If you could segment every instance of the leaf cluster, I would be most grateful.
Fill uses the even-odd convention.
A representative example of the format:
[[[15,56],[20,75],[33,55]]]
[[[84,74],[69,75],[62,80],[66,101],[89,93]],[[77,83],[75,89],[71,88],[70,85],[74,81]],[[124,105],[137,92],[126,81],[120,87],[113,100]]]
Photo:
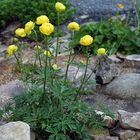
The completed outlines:
[[[117,20],[112,21],[114,20],[101,21],[97,23],[88,23],[82,26],[79,32],[75,33],[75,38],[74,36],[73,44],[76,50],[79,49],[79,41],[81,37],[87,34],[89,34],[93,36],[94,40],[94,42],[90,49],[90,53],[92,54],[96,54],[98,48],[105,48],[109,54],[113,54],[119,51],[125,54],[140,53],[140,31],[136,29],[137,30],[132,31],[128,25],[124,23],[119,19],[115,19]],[[84,53],[84,49],[85,49],[83,46],[82,50]]]
[[[28,21],[33,20],[38,16],[43,15],[47,15],[50,19],[51,23],[57,23],[57,14],[55,10],[55,4],[58,0],[2,0],[4,1],[0,1],[0,12],[0,25],[1,27],[5,25],[8,22],[14,20],[18,20],[22,22],[20,23],[24,23]],[[75,11],[71,4],[66,0],[59,0],[60,3],[61,2],[66,5],[66,11],[60,15],[60,22],[62,23],[66,20],[70,18],[71,18]]]
[[[53,80],[53,85],[47,81],[48,83],[48,87],[45,94],[44,94],[41,85],[43,84],[39,82],[34,82],[30,88],[27,91],[25,95],[15,97],[14,100],[14,108],[12,103],[9,105],[9,109],[10,110],[6,109],[6,112],[10,112],[9,116],[10,116],[9,120],[16,121],[20,120],[29,124],[34,131],[36,132],[37,136],[37,140],[47,139],[50,140],[68,140],[72,139],[73,140],[90,139],[90,137],[88,133],[88,127],[102,130],[103,128],[103,119],[99,116],[95,114],[95,113],[90,106],[80,100],[76,98],[76,90],[73,88],[69,86],[64,85],[63,81],[58,79],[54,81]]]

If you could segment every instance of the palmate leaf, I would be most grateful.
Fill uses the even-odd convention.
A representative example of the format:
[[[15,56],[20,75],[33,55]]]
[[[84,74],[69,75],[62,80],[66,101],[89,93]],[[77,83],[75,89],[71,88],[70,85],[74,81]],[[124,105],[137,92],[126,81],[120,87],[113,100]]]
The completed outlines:
[[[95,37],[95,42],[98,42],[96,43],[101,44],[104,38],[104,36],[102,35],[98,35],[96,36]]]

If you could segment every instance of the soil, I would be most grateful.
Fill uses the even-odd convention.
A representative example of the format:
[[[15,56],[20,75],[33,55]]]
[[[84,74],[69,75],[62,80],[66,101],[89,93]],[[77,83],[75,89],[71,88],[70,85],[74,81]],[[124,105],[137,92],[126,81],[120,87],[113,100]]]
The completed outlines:
[[[13,80],[15,80],[19,78],[20,74],[16,71],[15,66],[16,65],[5,62],[1,62],[0,65],[0,85],[5,84]]]

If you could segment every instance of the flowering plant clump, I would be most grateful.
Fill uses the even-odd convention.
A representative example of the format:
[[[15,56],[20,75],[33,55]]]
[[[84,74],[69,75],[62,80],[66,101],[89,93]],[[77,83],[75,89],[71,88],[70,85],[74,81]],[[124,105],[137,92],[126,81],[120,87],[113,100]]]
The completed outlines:
[[[125,24],[118,18],[114,20],[108,20],[96,23],[88,23],[81,26],[79,31],[77,32],[75,32],[72,43],[75,49],[76,50],[80,50],[78,49],[79,45],[79,40],[82,39],[81,40],[80,43],[81,41],[80,45],[83,46],[84,43],[91,42],[81,38],[87,34],[88,34],[94,37],[94,40],[93,45],[89,46],[91,47],[86,47],[89,51],[91,55],[92,54],[97,54],[97,50],[100,48],[103,48],[107,50],[107,52],[109,55],[117,53],[119,51],[120,53],[127,54],[134,54],[134,53],[138,54],[140,53],[140,49],[138,49],[140,45],[139,41],[140,35],[140,33],[137,29],[133,31],[130,28],[128,24]],[[81,52],[85,53],[85,47],[83,47],[82,47]]]
[[[90,136],[88,132],[88,128],[94,128],[94,126],[99,129],[103,129],[103,119],[94,112],[90,106],[79,99],[79,94],[85,91],[83,86],[88,83],[91,75],[87,77],[88,64],[90,55],[86,49],[85,52],[87,57],[86,62],[80,61],[77,66],[79,71],[80,66],[84,67],[85,69],[84,75],[81,80],[79,87],[73,87],[75,81],[70,81],[68,77],[69,67],[73,62],[75,56],[72,54],[73,50],[73,47],[70,43],[68,49],[70,52],[66,66],[66,71],[64,75],[61,74],[61,68],[58,62],[58,54],[60,46],[59,41],[59,25],[57,31],[57,45],[55,53],[51,52],[50,45],[51,47],[50,39],[52,34],[55,30],[54,26],[49,22],[51,22],[46,15],[42,15],[36,18],[36,22],[30,21],[25,24],[25,28],[20,28],[15,31],[16,36],[20,38],[19,41],[21,41],[21,37],[31,38],[32,34],[36,34],[36,41],[39,33],[44,37],[43,44],[39,45],[39,43],[37,40],[34,49],[34,54],[35,58],[34,62],[29,64],[29,65],[22,63],[22,58],[20,58],[23,54],[22,49],[27,49],[22,47],[25,44],[16,41],[15,44],[19,44],[19,46],[14,45],[10,45],[7,49],[7,53],[9,56],[14,55],[22,75],[21,79],[25,82],[26,85],[30,85],[26,91],[26,94],[19,96],[13,98],[14,102],[14,105],[9,103],[10,107],[5,110],[5,114],[10,112],[10,115],[7,115],[11,120],[16,121],[23,121],[28,123],[36,134],[36,139],[46,140],[44,139],[53,140],[67,140],[90,139]],[[92,36],[89,34],[84,36],[77,41],[83,46],[89,46],[84,48],[90,48],[94,41]],[[75,39],[74,38],[75,32],[79,32],[80,27],[79,23],[73,22],[68,25],[68,28],[71,32],[71,40]],[[58,15],[58,22],[59,20],[59,15],[66,10],[65,6],[61,3],[56,3],[55,7]],[[97,52],[101,55],[104,55],[104,50],[101,49]],[[75,75],[75,77],[77,76],[78,70]],[[35,32],[37,28],[39,32]],[[17,50],[19,55],[16,55]],[[44,46],[45,48],[41,47]]]

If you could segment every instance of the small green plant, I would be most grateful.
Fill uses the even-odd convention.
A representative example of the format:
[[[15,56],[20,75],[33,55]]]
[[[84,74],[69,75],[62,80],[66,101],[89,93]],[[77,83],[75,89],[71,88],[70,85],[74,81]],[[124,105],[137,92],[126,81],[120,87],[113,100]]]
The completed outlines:
[[[57,0],[39,0],[41,1],[33,0],[2,0],[4,1],[0,1],[0,21],[0,28],[8,22],[14,20],[18,20],[24,23],[30,20],[34,20],[35,18],[36,17],[40,15],[48,15],[49,19],[50,17],[51,22],[56,24],[57,22],[57,14],[55,11],[55,10],[54,6],[57,1]],[[71,18],[75,11],[71,4],[66,0],[59,0],[61,2],[65,4],[67,8],[65,12],[66,13],[61,14],[60,19],[60,23],[62,23],[66,20],[70,18]],[[9,10],[10,9],[12,10]]]
[[[120,19],[115,19],[117,20],[109,20],[100,22],[95,24],[96,23],[90,23],[86,24],[81,27],[79,32],[76,33],[74,39],[73,43],[72,43],[76,50],[77,49],[79,48],[79,39],[84,35],[89,34],[93,36],[94,36],[94,42],[90,48],[90,53],[92,54],[96,54],[97,50],[97,49],[101,47],[106,49],[107,50],[109,54],[113,54],[119,51],[125,54],[140,53],[140,31],[136,29],[135,31],[132,31],[129,26],[123,23]]]

